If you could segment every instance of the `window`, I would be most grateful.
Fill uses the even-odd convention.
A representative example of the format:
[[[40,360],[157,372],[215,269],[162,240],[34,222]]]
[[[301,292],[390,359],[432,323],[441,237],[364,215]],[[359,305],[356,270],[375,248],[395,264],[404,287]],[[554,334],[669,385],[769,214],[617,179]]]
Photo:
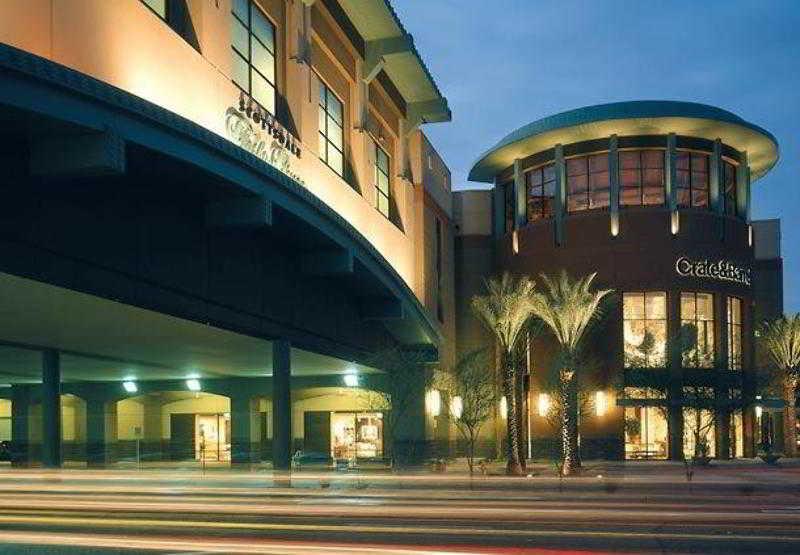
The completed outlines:
[[[664,367],[666,363],[666,347],[667,325],[666,292],[632,292],[634,293],[623,293],[624,366],[628,368]]]
[[[555,194],[555,168],[553,164],[549,164],[535,169],[526,174],[526,180],[528,195],[527,217],[529,222],[552,217]]]
[[[658,150],[635,150],[619,152],[620,180],[620,205],[625,206],[652,205],[663,205],[665,201],[664,158],[664,151]]]
[[[726,214],[735,216],[737,212],[737,169],[735,165],[724,160],[723,167],[723,195],[724,209]]]
[[[682,409],[684,424],[683,445],[685,458],[700,457],[704,456],[715,457],[715,431],[713,410],[696,406],[687,406]],[[685,398],[696,403],[706,403],[713,402],[713,390],[711,390],[710,397],[706,398],[710,393],[703,391],[697,392],[694,399],[684,391]],[[691,388],[695,389],[705,389],[703,388]]]
[[[629,460],[634,459],[666,459],[668,455],[668,433],[667,408],[660,406],[626,406],[624,410],[625,440],[625,458]]]
[[[708,207],[709,191],[709,155],[691,152],[678,151],[676,159],[677,197],[678,205],[682,207]]]
[[[166,20],[167,16],[167,8],[166,6],[167,0],[142,0],[145,5],[146,5],[161,18]]]
[[[742,303],[740,299],[733,297],[727,297],[726,305],[727,319],[728,366],[732,370],[740,370],[742,367]]]
[[[338,99],[330,88],[320,79],[319,90],[319,157],[340,176],[344,175],[343,103]]]
[[[232,80],[239,88],[250,96],[271,114],[275,114],[275,28],[260,9],[250,0],[232,0],[231,37],[233,59]]]
[[[683,366],[689,368],[712,368],[714,364],[715,351],[714,328],[713,294],[705,293],[692,293],[681,293],[681,323],[680,342]]]
[[[604,153],[595,155],[566,159],[567,187],[567,207],[569,212],[607,207],[609,203],[609,186],[608,153]]]
[[[390,216],[390,205],[389,158],[386,152],[379,146],[375,143],[375,177],[376,199],[376,206],[379,212],[389,219]]]

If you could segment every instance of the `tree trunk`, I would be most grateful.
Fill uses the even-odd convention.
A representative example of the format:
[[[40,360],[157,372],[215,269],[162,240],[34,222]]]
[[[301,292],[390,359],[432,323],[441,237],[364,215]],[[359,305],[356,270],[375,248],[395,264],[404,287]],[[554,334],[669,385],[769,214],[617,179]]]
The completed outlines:
[[[797,440],[796,423],[797,419],[796,398],[796,389],[792,380],[788,380],[784,387],[783,431],[784,441],[784,455],[787,457],[796,457],[798,452],[797,447]]]
[[[511,357],[506,353],[503,360],[504,372],[504,376],[503,383],[507,409],[507,416],[506,420],[507,428],[507,474],[514,475],[520,475],[524,473],[519,458],[519,435],[517,415],[518,409],[516,401],[515,370]]]
[[[581,465],[579,448],[578,411],[578,402],[576,378],[575,373],[564,368],[560,374],[560,382],[562,430],[562,474],[567,475],[574,473]]]
[[[518,456],[522,469],[526,469],[527,452],[526,445],[527,435],[525,413],[526,404],[524,401],[524,392],[523,373],[517,370],[516,374],[515,387],[517,423],[518,451]]]

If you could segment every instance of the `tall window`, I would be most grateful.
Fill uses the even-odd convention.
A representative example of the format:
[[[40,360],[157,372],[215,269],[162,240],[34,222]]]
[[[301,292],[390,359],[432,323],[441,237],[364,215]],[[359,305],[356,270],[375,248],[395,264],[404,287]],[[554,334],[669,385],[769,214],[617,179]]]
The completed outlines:
[[[737,215],[737,169],[735,165],[724,160],[723,167],[723,196],[725,213],[729,215]]]
[[[624,206],[645,205],[663,205],[665,201],[664,168],[664,151],[658,150],[636,150],[619,152],[620,172],[620,204]]]
[[[677,194],[678,205],[682,207],[708,207],[709,191],[709,159],[708,155],[692,152],[678,151],[676,159]]]
[[[344,173],[344,167],[343,120],[343,103],[338,99],[330,88],[320,80],[319,91],[319,157],[341,177]]]
[[[567,186],[567,207],[569,212],[606,207],[609,205],[609,186],[608,153],[573,158],[566,160]]]
[[[553,164],[549,164],[535,169],[526,174],[526,179],[528,194],[528,202],[527,211],[528,221],[532,222],[539,219],[550,218],[553,216],[553,210],[555,194],[555,169]]]
[[[668,454],[668,433],[667,410],[666,406],[625,406],[624,411],[625,439],[625,458],[629,460],[644,459],[666,459]]]
[[[681,335],[680,340],[683,366],[690,368],[713,368],[715,352],[713,295],[708,293],[697,293],[681,293]]]
[[[666,363],[667,313],[665,292],[632,292],[623,294],[624,362],[625,367],[632,368],[663,367]]]
[[[254,99],[271,114],[275,114],[275,28],[260,9],[250,0],[234,0],[232,6],[231,30],[233,57],[233,66],[232,79],[237,86]]]
[[[727,319],[728,366],[732,370],[740,370],[742,367],[742,303],[739,298],[731,297],[727,297],[726,305]]]
[[[375,177],[376,199],[376,206],[379,212],[389,219],[390,216],[390,201],[389,166],[389,158],[386,152],[379,146],[375,143]]]

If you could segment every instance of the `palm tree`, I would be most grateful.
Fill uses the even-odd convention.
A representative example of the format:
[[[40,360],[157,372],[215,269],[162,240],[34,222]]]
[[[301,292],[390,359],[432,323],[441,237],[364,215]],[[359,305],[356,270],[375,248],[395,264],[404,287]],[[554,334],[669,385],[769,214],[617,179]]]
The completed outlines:
[[[800,373],[800,313],[788,317],[784,316],[764,325],[761,337],[763,344],[780,372],[780,378],[784,399],[784,454],[789,457],[797,457],[797,444],[796,421],[797,417],[796,400],[796,394]]]
[[[500,364],[503,386],[507,409],[507,449],[508,455],[507,474],[522,474],[523,470],[520,454],[520,434],[518,414],[520,408],[517,401],[518,363],[514,355],[532,312],[532,302],[534,287],[533,281],[526,277],[514,278],[505,272],[500,279],[491,279],[486,282],[487,296],[475,295],[472,300],[472,307],[475,314],[494,335],[500,348]]]
[[[563,270],[558,277],[553,278],[541,275],[546,291],[533,294],[533,312],[551,330],[560,346],[559,389],[562,409],[561,413],[562,457],[562,474],[567,475],[573,473],[580,465],[578,417],[578,395],[577,372],[580,368],[579,354],[588,326],[599,313],[599,304],[612,290],[592,290],[592,284],[596,273],[574,281]]]

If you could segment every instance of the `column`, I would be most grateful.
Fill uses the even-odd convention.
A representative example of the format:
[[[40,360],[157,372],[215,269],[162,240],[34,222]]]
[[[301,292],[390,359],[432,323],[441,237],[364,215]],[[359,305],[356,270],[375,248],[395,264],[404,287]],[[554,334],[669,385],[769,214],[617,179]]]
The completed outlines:
[[[672,235],[677,235],[679,231],[679,226],[680,222],[679,218],[677,192],[676,149],[677,145],[676,134],[670,133],[667,138],[667,148],[665,152],[665,189],[670,216],[670,226]]]
[[[504,188],[497,178],[495,178],[492,197],[493,209],[493,226],[494,238],[498,239],[504,235],[505,231],[505,223],[506,219],[505,214],[505,193]]]
[[[107,420],[106,400],[95,398],[90,398],[86,400],[86,455],[87,465],[92,466],[104,466],[108,461],[108,447],[106,442]]]
[[[683,460],[683,375],[681,355],[680,349],[674,346],[680,335],[680,292],[671,290],[668,294],[668,338],[669,342],[668,349],[668,388],[667,392],[668,408],[669,460]]]
[[[49,349],[42,353],[42,464],[46,467],[52,467],[56,468],[61,466],[61,414],[60,391],[60,355],[58,351]]]
[[[619,233],[619,218],[620,196],[620,185],[618,165],[618,142],[617,135],[612,135],[609,142],[608,167],[609,167],[610,187],[609,212],[610,216],[610,233],[615,238]]]
[[[715,358],[715,439],[716,457],[722,459],[730,459],[730,421],[731,417],[730,404],[730,394],[729,390],[732,373],[729,369],[727,335],[727,308],[725,295],[715,294],[714,302],[715,319],[717,323],[715,331],[715,342],[717,346]]]
[[[237,394],[230,397],[231,413],[231,462],[234,464],[248,464],[252,462],[252,441],[251,437],[252,431],[252,399],[247,394]]]
[[[524,176],[521,166],[521,160],[515,159],[513,164],[514,180],[515,206],[514,229],[518,229],[527,225],[527,194]]]
[[[12,385],[12,392],[11,444],[11,461],[13,466],[24,466],[28,464],[30,460],[29,441],[29,418],[30,392],[29,388],[23,385]]]
[[[720,139],[716,139],[713,145],[713,149],[710,164],[710,206],[712,211],[718,216],[717,220],[718,236],[719,240],[723,242],[725,235],[725,220],[724,216],[726,210],[724,192],[724,174],[722,156],[722,145]]]
[[[737,181],[736,185],[737,189],[737,213],[740,217],[744,217],[749,224],[751,219],[750,208],[750,170],[748,164],[748,155],[747,151],[742,151],[739,156],[740,160],[736,176]]]
[[[562,245],[564,241],[564,214],[566,210],[566,170],[562,145],[559,144],[555,146],[555,182],[554,223],[555,229],[554,228],[555,245]]]
[[[272,345],[273,413],[273,469],[278,470],[289,470],[292,453],[292,425],[291,387],[290,383],[291,375],[291,344],[285,340],[275,340]]]

